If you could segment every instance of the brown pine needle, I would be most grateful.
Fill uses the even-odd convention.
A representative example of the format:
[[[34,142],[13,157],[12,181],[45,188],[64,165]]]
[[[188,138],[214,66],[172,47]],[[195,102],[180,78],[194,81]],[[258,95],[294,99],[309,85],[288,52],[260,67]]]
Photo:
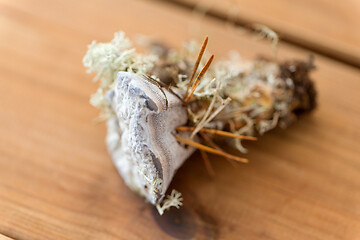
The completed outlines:
[[[245,136],[234,134],[233,133],[219,130],[215,129],[203,128],[198,131],[201,132],[208,133],[218,135],[232,138],[236,138],[240,139],[256,141],[258,139],[255,137],[249,136]],[[193,127],[181,126],[176,128],[177,131],[194,131],[195,128]]]
[[[224,152],[223,149],[222,149],[216,144],[204,133],[200,133],[201,136],[205,141],[206,142],[212,147],[215,149],[219,150],[220,151]]]
[[[225,157],[232,159],[239,162],[246,163],[248,162],[248,160],[244,158],[242,158],[226,153],[209,147],[198,143],[191,140],[187,139],[174,135],[174,136],[176,140],[185,144],[207,152]]]
[[[200,151],[201,155],[203,159],[204,163],[205,166],[207,171],[211,177],[214,177],[215,175],[215,173],[210,161],[205,151],[201,150]]]
[[[189,83],[187,88],[186,93],[184,96],[184,99],[187,96],[190,88],[191,85],[192,87],[194,77],[196,73],[201,60],[206,47],[208,42],[208,37],[207,35],[203,42],[201,49],[199,53],[195,64],[193,70]]]
[[[192,86],[191,90],[189,94],[185,99],[185,102],[188,102],[193,94],[195,90],[200,83],[201,80],[205,74],[209,67],[214,57],[214,53],[208,60],[207,62],[198,75]]]
[[[226,152],[223,149],[213,142],[211,138],[209,138],[207,134],[203,133],[200,132],[201,137],[205,140],[205,142],[215,149],[220,150],[218,151]],[[225,158],[233,167],[237,167],[237,166],[231,159],[227,158]]]

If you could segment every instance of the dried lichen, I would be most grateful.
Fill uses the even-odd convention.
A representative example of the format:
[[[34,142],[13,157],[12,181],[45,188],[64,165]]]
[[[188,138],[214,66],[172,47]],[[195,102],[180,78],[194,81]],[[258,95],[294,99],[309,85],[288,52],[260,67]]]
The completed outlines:
[[[146,74],[150,69],[154,67],[157,57],[156,55],[144,55],[137,52],[132,46],[132,42],[126,37],[124,32],[116,32],[112,41],[108,43],[98,43],[94,41],[88,46],[88,50],[83,59],[83,64],[87,69],[87,73],[95,72],[96,74],[94,81],[100,81],[99,88],[97,92],[91,96],[90,103],[94,106],[102,110],[102,117],[110,116],[112,111],[105,95],[108,90],[112,88],[118,72],[121,71],[125,71],[140,74]]]
[[[182,202],[183,198],[181,197],[181,193],[173,189],[170,195],[167,196],[165,200],[163,200],[162,205],[159,202],[156,206],[157,209],[160,215],[163,215],[164,212],[172,207],[180,208],[178,207],[182,206]]]
[[[279,42],[279,37],[277,33],[269,27],[262,24],[253,24],[253,26],[254,30],[258,32],[258,36],[260,39],[264,38],[270,41],[271,42],[274,53],[276,56],[277,46]]]

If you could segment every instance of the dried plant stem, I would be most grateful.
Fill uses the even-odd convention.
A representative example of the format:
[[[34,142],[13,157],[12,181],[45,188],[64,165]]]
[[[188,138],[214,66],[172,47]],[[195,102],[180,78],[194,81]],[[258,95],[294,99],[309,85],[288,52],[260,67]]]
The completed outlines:
[[[215,149],[220,150],[218,151],[226,152],[223,149],[216,144],[215,143],[207,134],[203,133],[200,132],[200,136],[204,139],[205,142],[209,144],[209,145]],[[233,167],[237,167],[237,166],[232,159],[226,158],[226,159]]]
[[[198,131],[201,132],[208,133],[223,136],[233,138],[243,139],[246,140],[256,141],[257,139],[256,137],[248,136],[244,136],[236,134],[229,132],[224,131],[215,129],[203,128]],[[176,128],[177,131],[194,131],[195,127],[181,126]]]
[[[203,125],[206,120],[211,113],[211,112],[213,109],[215,103],[218,96],[218,94],[221,84],[221,79],[220,79],[217,84],[214,95],[213,96],[208,108],[207,109],[201,120],[197,125],[197,127],[199,126],[203,127],[205,125]],[[192,135],[194,135],[193,133]]]
[[[211,177],[214,177],[215,175],[215,173],[210,161],[208,157],[208,156],[205,151],[201,150],[200,151],[201,155],[204,162],[205,168],[206,166],[207,171]]]
[[[218,113],[222,111],[231,100],[232,99],[228,98],[224,101],[223,101],[222,105],[217,108],[204,122],[201,123],[203,124],[198,124],[193,132],[192,131],[191,138],[192,138],[205,126],[217,116]]]
[[[211,56],[208,60],[205,65],[202,69],[198,75],[191,88],[191,90],[189,94],[185,99],[185,102],[188,102],[193,94],[195,90],[200,83],[201,80],[205,74],[211,64],[212,61],[214,57],[214,55],[211,55]]]
[[[194,66],[190,80],[187,88],[186,93],[184,96],[187,96],[190,88],[191,85],[192,87],[194,77],[197,71],[198,67],[200,63],[204,52],[208,42],[208,36],[205,37],[207,38],[205,38],[200,51],[197,58],[196,62]]]
[[[235,122],[233,128],[234,130],[238,130],[243,127],[246,126],[246,122],[242,121],[243,122]]]
[[[174,136],[176,140],[185,144],[196,148],[213,154],[218,155],[232,159],[239,162],[246,163],[248,162],[248,160],[244,158],[242,158],[226,153],[209,147],[198,143],[189,139],[187,139],[174,135]]]
[[[206,142],[212,147],[215,149],[220,150],[218,151],[226,152],[216,144],[215,143],[209,136],[208,138],[208,135],[204,133],[200,133],[201,136],[205,141]]]

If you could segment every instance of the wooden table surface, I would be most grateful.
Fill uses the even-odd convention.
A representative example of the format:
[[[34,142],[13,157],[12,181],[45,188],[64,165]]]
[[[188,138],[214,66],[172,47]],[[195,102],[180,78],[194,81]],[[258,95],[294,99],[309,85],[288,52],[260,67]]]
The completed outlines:
[[[209,35],[208,52],[214,52],[217,60],[225,56],[230,49],[238,50],[245,58],[253,58],[259,54],[271,54],[271,47],[267,41],[255,41],[251,34],[240,35],[225,26],[225,22],[209,17],[200,20],[187,9],[165,2],[133,0],[104,1],[38,0],[0,0],[0,239],[220,239],[257,239],[360,240],[360,93],[360,70],[351,66],[315,53],[317,69],[313,74],[319,93],[319,107],[314,113],[303,117],[286,130],[276,130],[262,137],[257,142],[248,144],[250,163],[233,167],[221,158],[210,158],[216,170],[215,178],[209,178],[198,153],[191,157],[178,172],[171,186],[183,193],[184,207],[179,210],[171,210],[161,218],[152,207],[126,187],[112,164],[104,143],[105,124],[96,125],[93,121],[99,112],[88,104],[89,95],[97,89],[82,65],[82,58],[86,51],[86,47],[92,40],[109,41],[115,31],[124,30],[131,36],[141,33],[154,36],[178,48],[183,41],[191,38],[202,39],[205,34]],[[279,48],[279,59],[307,58],[309,51],[282,42]]]
[[[327,0],[259,0],[255,1],[251,0],[170,0],[170,1],[195,10],[197,12],[204,13],[236,23],[244,27],[250,27],[255,23],[261,23],[266,25],[277,31],[285,41],[313,50],[356,66],[360,68],[360,1],[356,0],[329,1]]]

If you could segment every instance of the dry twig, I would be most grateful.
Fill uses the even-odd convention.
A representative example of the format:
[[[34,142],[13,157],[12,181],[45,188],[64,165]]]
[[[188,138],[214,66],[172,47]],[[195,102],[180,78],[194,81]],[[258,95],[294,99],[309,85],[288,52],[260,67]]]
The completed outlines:
[[[201,132],[208,133],[223,136],[233,138],[235,138],[247,140],[256,141],[257,139],[256,137],[248,136],[244,136],[240,135],[225,131],[214,129],[207,128],[203,128],[198,131]],[[176,128],[177,131],[194,131],[195,127],[181,126]]]
[[[248,159],[242,158],[229,154],[225,152],[220,151],[209,147],[196,142],[189,139],[187,139],[174,135],[174,136],[176,140],[185,144],[207,152],[211,153],[232,159],[239,162],[246,163],[248,162]]]

